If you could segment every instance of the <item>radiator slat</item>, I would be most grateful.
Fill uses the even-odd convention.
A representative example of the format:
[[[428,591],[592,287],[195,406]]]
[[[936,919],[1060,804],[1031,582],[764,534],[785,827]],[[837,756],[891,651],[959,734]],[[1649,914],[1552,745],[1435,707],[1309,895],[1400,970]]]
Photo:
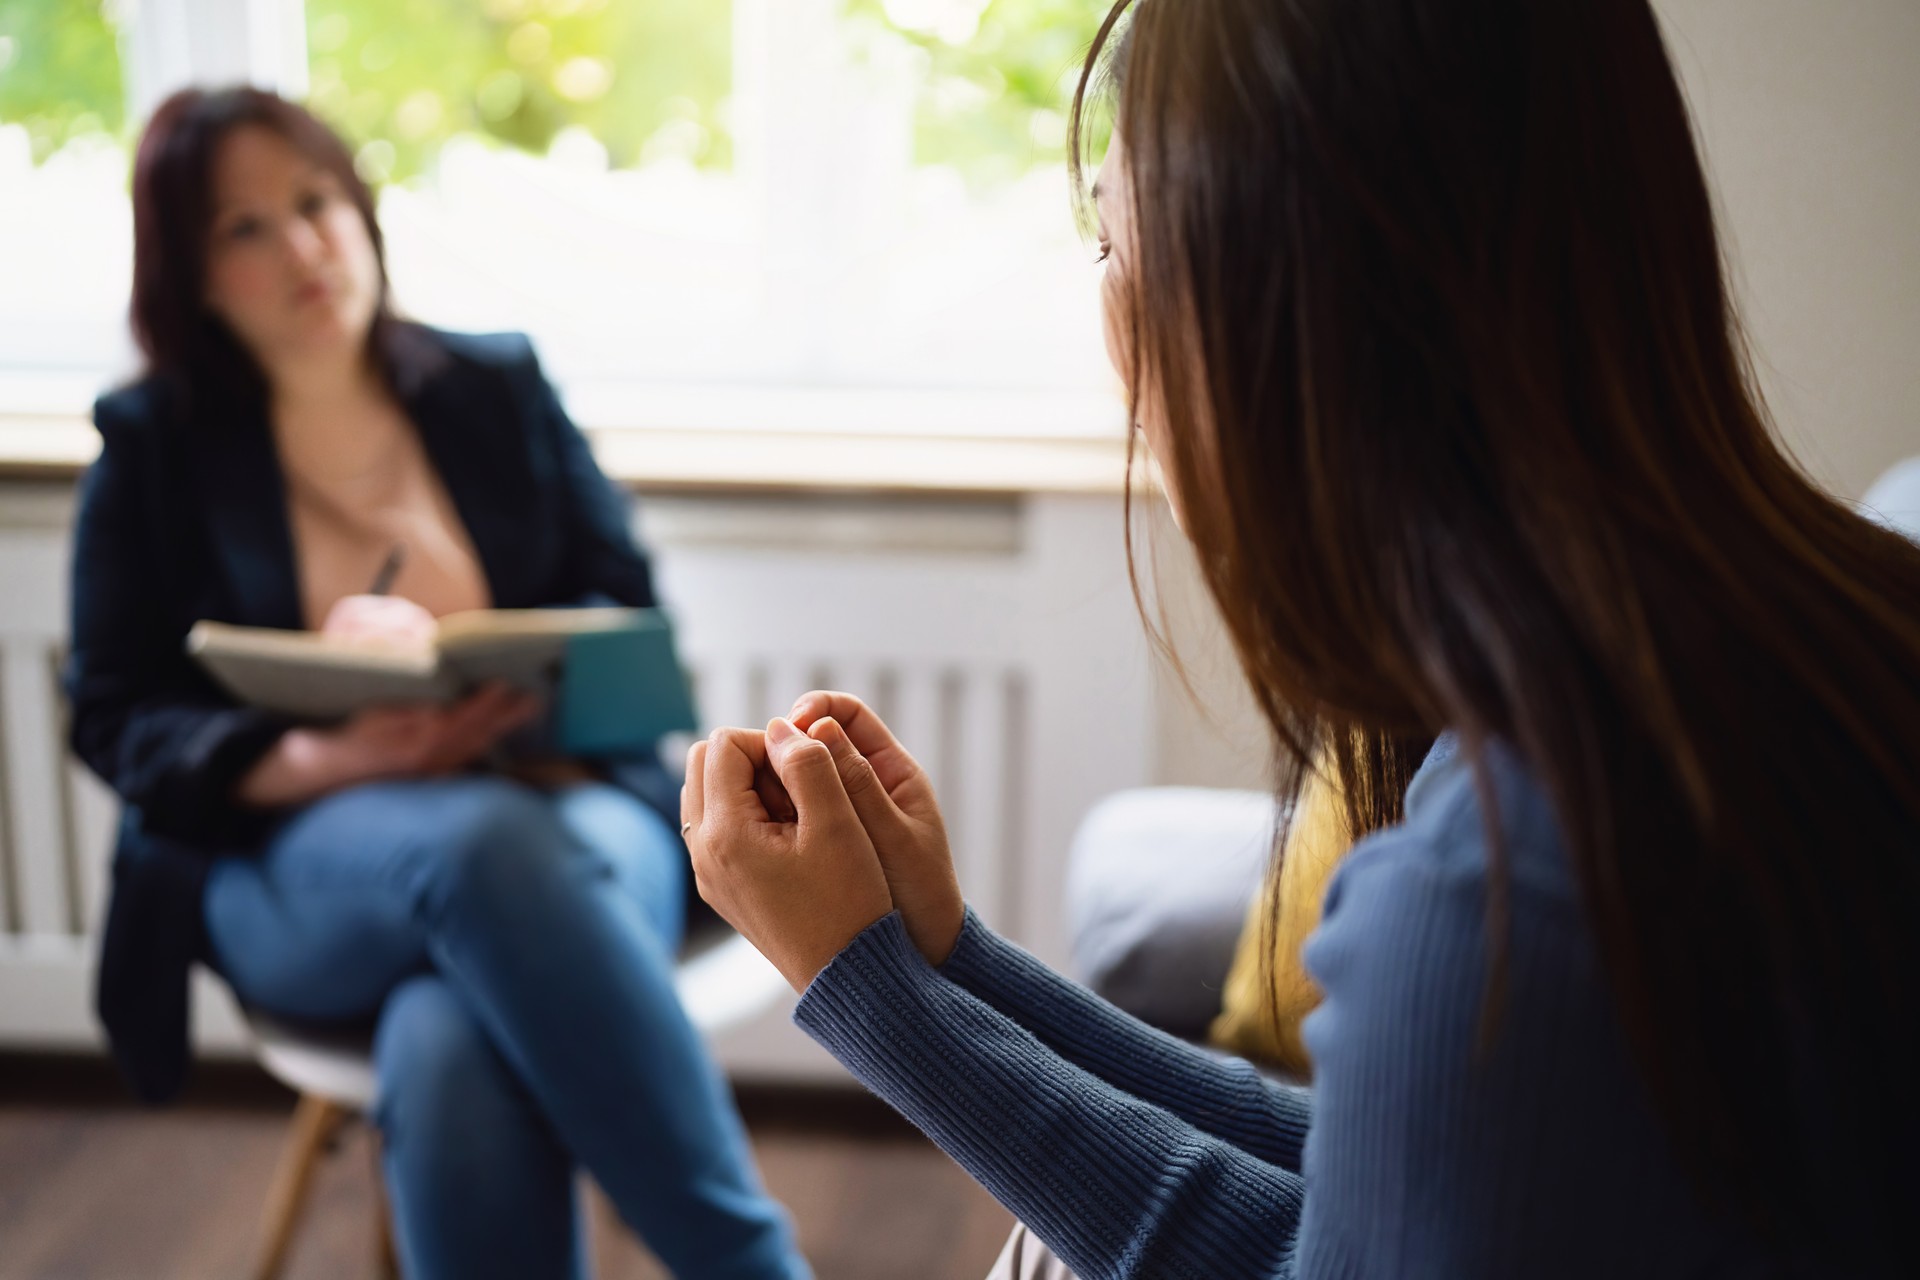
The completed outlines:
[[[11,817],[7,825],[15,854],[13,883],[18,896],[11,919],[21,935],[70,935],[73,929],[66,870],[66,835],[61,773],[64,768],[58,709],[48,675],[46,642],[15,639],[6,642],[0,664],[0,679],[4,684],[6,793]]]
[[[804,655],[783,655],[769,664],[768,700],[759,719],[754,722],[754,727],[762,727],[774,716],[787,716],[796,700],[803,694],[816,687],[813,678],[819,663],[810,660]]]
[[[751,688],[752,668],[745,658],[731,660],[715,657],[709,659],[702,667],[700,711],[704,729],[745,724],[751,718],[753,694]]]
[[[929,666],[917,666],[899,671],[895,686],[893,715],[890,722],[896,736],[925,768],[935,785],[936,793],[944,796],[944,763],[941,758],[942,728],[940,721],[939,670]]]
[[[874,709],[874,714],[883,720],[896,737],[900,737],[899,713],[900,691],[900,675],[891,662],[862,662],[854,671],[851,693]]]
[[[21,931],[20,887],[22,880],[21,864],[29,847],[22,845],[16,819],[16,806],[11,782],[12,732],[8,727],[13,720],[4,673],[5,644],[0,642],[0,938],[10,939]]]
[[[59,855],[62,887],[66,910],[66,930],[74,936],[84,936],[88,923],[86,916],[88,899],[83,886],[82,857],[76,826],[76,797],[71,762],[65,748],[69,724],[60,678],[64,645],[48,645],[43,653],[44,671],[49,706],[52,712],[51,772],[57,788],[58,806],[54,819],[60,832]]]
[[[997,928],[1004,928],[1011,909],[1006,899],[1005,845],[1010,825],[1006,808],[1006,776],[1013,763],[1010,752],[1007,683],[1001,669],[977,666],[966,671],[958,684],[959,717],[956,736],[958,747],[952,786],[944,810],[950,825],[963,892],[979,914]]]
[[[74,854],[82,933],[94,937],[104,923],[111,858],[118,820],[118,802],[111,790],[78,761],[68,761],[68,778],[70,847]]]

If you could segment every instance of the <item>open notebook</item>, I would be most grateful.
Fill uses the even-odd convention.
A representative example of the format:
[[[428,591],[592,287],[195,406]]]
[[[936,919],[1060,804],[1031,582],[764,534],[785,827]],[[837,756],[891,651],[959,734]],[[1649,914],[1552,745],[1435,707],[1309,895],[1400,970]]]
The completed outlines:
[[[368,705],[451,700],[487,681],[500,680],[545,697],[553,708],[554,746],[574,755],[615,754],[647,748],[666,733],[691,731],[697,724],[690,690],[676,656],[672,628],[665,614],[654,609],[592,608],[580,609],[484,610],[451,614],[439,620],[436,641],[429,650],[401,652],[307,632],[201,621],[189,632],[187,651],[243,703],[305,719],[334,721]]]

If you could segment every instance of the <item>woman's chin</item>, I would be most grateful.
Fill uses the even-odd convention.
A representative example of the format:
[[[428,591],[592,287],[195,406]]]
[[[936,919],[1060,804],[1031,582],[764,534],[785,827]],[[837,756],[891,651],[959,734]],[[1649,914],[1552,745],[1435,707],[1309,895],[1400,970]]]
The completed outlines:
[[[308,307],[289,325],[281,348],[290,358],[311,359],[355,351],[366,342],[372,318],[355,314],[348,314],[336,308]]]

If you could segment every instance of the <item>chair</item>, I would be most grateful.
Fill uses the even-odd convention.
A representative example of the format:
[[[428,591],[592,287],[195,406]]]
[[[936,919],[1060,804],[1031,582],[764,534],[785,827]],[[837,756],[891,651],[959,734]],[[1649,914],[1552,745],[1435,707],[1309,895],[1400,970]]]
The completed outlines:
[[[331,1147],[343,1124],[371,1109],[376,1095],[371,1029],[335,1030],[293,1025],[273,1018],[255,1008],[243,1010],[254,1041],[256,1058],[268,1073],[301,1095],[269,1192],[263,1220],[263,1245],[255,1275],[261,1280],[275,1280],[282,1270],[320,1155]],[[745,1023],[777,1002],[788,990],[785,979],[748,941],[722,924],[697,921],[676,971],[676,991],[696,1030],[708,1038]],[[376,1275],[391,1280],[398,1272],[377,1149],[373,1169],[376,1195]]]

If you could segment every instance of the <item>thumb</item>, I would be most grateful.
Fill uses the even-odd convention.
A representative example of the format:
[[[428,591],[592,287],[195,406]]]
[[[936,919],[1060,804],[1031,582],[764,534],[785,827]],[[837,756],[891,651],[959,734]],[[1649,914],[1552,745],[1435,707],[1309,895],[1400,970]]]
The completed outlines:
[[[769,762],[789,794],[802,827],[819,828],[845,824],[858,830],[860,823],[828,747],[801,733],[787,720],[778,717],[769,723],[766,733]]]

